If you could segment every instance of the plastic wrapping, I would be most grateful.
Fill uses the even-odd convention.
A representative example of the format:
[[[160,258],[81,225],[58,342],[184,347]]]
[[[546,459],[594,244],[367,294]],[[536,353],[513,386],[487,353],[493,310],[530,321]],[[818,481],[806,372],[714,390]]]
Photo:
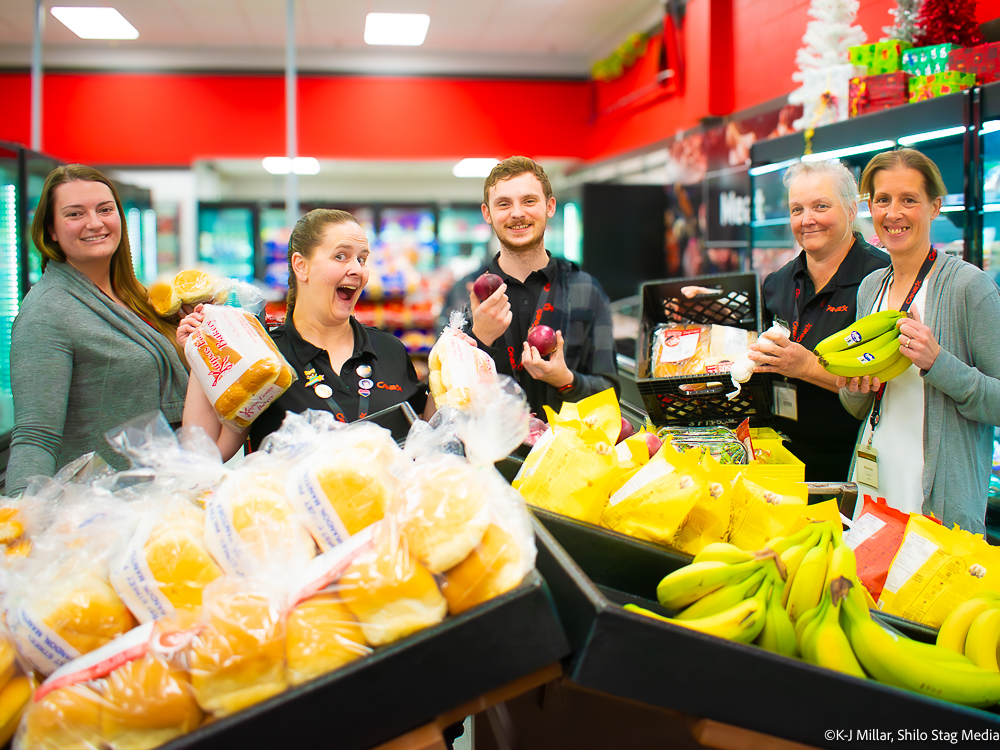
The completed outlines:
[[[429,369],[429,388],[438,409],[447,406],[462,408],[468,405],[471,396],[470,389],[477,385],[487,385],[497,382],[496,365],[489,355],[472,344],[460,334],[466,322],[460,310],[452,311],[450,321],[431,350],[428,361]]]
[[[746,354],[747,348],[757,340],[757,332],[735,327],[721,325],[667,324],[659,327],[654,331],[651,358],[654,377],[664,377],[727,373],[735,362]]]
[[[186,341],[185,352],[193,376],[197,378],[220,419],[238,431],[243,430],[297,379],[296,373],[282,356],[256,317],[244,310],[216,305],[205,305],[203,323]]]
[[[148,301],[162,318],[177,315],[183,304],[194,305],[201,303],[223,304],[227,301],[231,284],[230,280],[218,277],[197,269],[180,270],[172,277],[161,277],[148,287]]]
[[[60,750],[94,748],[113,748],[117,750],[145,750],[158,746],[194,729],[202,722],[203,714],[194,699],[190,681],[176,644],[187,635],[171,628],[168,620],[142,626],[100,649],[69,663],[53,674],[37,689],[15,740],[17,750]]]

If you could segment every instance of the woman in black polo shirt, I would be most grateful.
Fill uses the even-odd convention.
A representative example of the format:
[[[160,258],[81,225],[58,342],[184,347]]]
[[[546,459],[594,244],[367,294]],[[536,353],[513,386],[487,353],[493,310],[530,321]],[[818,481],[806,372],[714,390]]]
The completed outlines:
[[[295,370],[299,379],[242,433],[223,427],[203,390],[193,377],[189,384],[184,413],[184,425],[199,425],[215,438],[225,460],[234,456],[249,435],[252,449],[256,449],[265,436],[278,429],[287,411],[298,413],[307,409],[328,409],[342,421],[350,422],[407,400],[418,414],[433,409],[433,400],[427,398],[426,386],[420,383],[403,344],[393,335],[360,325],[352,313],[370,274],[367,264],[370,252],[365,231],[351,214],[339,210],[316,209],[298,221],[288,240],[289,288],[287,314],[283,325],[270,333],[276,345]],[[199,309],[184,319],[178,328],[178,340],[182,343],[203,320]]]
[[[824,338],[856,320],[857,289],[864,276],[889,264],[888,255],[865,242],[858,231],[852,231],[857,212],[858,187],[851,172],[837,161],[794,164],[786,173],[783,181],[788,190],[791,229],[803,251],[793,260],[764,280],[762,291],[766,318],[784,320],[791,330],[790,337],[778,336],[758,339],[749,355],[757,364],[755,371],[775,374],[773,385],[775,428],[789,437],[788,447],[805,465],[806,481],[846,481],[860,422],[840,405],[835,376],[828,374],[819,364],[811,349]]]

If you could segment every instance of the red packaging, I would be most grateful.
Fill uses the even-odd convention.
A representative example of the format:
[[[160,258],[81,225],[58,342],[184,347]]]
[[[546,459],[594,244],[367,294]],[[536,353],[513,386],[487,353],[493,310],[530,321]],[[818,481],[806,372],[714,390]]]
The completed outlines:
[[[949,54],[948,69],[959,72],[975,74],[978,85],[1000,80],[1000,42],[995,42],[973,47],[953,50]]]
[[[852,78],[849,85],[849,113],[851,117],[900,105],[908,102],[908,91],[910,74],[903,71],[898,72]]]

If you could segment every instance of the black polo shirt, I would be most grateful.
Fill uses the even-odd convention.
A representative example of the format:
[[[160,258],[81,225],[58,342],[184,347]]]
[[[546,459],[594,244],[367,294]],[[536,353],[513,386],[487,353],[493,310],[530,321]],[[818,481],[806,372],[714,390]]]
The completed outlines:
[[[289,314],[283,325],[270,332],[276,346],[296,372],[298,379],[252,423],[250,431],[251,448],[256,451],[262,439],[279,428],[287,412],[301,413],[307,409],[330,410],[327,400],[316,395],[314,387],[306,387],[305,369],[311,365],[333,391],[332,397],[341,408],[349,422],[357,420],[359,411],[359,382],[363,376],[358,374],[357,368],[365,364],[372,369],[368,378],[375,382],[370,390],[368,415],[407,401],[419,415],[423,411],[427,397],[426,386],[419,381],[413,365],[403,344],[394,335],[363,326],[352,315],[350,322],[354,336],[354,352],[338,374],[332,369],[327,351],[301,339]]]
[[[793,339],[810,350],[826,337],[846,327],[857,319],[857,287],[866,275],[890,265],[889,255],[870,245],[856,232],[855,241],[834,275],[823,289],[816,291],[807,269],[805,251],[764,280],[762,292],[768,327],[777,316],[793,327]],[[797,388],[797,421],[775,416],[775,428],[789,437],[788,448],[806,464],[806,481],[846,481],[852,454],[861,422],[848,413],[840,403],[838,394],[798,379],[775,377],[795,384]]]
[[[516,367],[512,367],[507,340],[503,334],[491,345],[502,352],[495,358],[498,373],[513,376],[525,392],[531,411],[544,419],[543,405],[548,403],[548,384],[530,376],[521,365],[523,346],[537,309],[539,298],[548,283],[553,288],[546,301],[551,304],[554,298],[554,288],[558,272],[556,261],[550,255],[548,263],[543,269],[531,272],[523,283],[500,269],[498,253],[490,263],[490,272],[499,276],[507,284],[506,295],[511,306],[512,320],[508,329],[513,343],[513,354]],[[545,313],[542,318],[542,324],[551,325],[551,313]]]

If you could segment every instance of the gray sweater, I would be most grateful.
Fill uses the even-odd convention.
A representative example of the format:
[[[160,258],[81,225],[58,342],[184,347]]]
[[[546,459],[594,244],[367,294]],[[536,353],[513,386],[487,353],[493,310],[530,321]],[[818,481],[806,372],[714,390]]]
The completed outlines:
[[[40,281],[27,294],[12,327],[10,360],[15,422],[6,479],[6,495],[21,493],[31,476],[49,476],[84,453],[96,451],[115,468],[127,468],[127,461],[112,451],[103,436],[109,430],[139,415],[162,411],[170,423],[181,421],[188,376],[171,342],[134,313],[111,300],[84,275],[66,263],[49,262]]]
[[[924,514],[932,513],[949,528],[955,524],[974,533],[983,533],[992,454],[993,426],[1000,423],[1000,289],[987,275],[974,266],[956,258],[942,255],[928,281],[924,323],[928,325],[942,349],[930,369],[919,371],[924,380],[923,472]],[[858,316],[872,313],[878,290],[891,268],[872,273],[861,282],[858,295]],[[840,391],[842,404],[857,417],[868,418],[874,394],[851,393],[845,388]],[[864,436],[864,423],[858,441]]]

